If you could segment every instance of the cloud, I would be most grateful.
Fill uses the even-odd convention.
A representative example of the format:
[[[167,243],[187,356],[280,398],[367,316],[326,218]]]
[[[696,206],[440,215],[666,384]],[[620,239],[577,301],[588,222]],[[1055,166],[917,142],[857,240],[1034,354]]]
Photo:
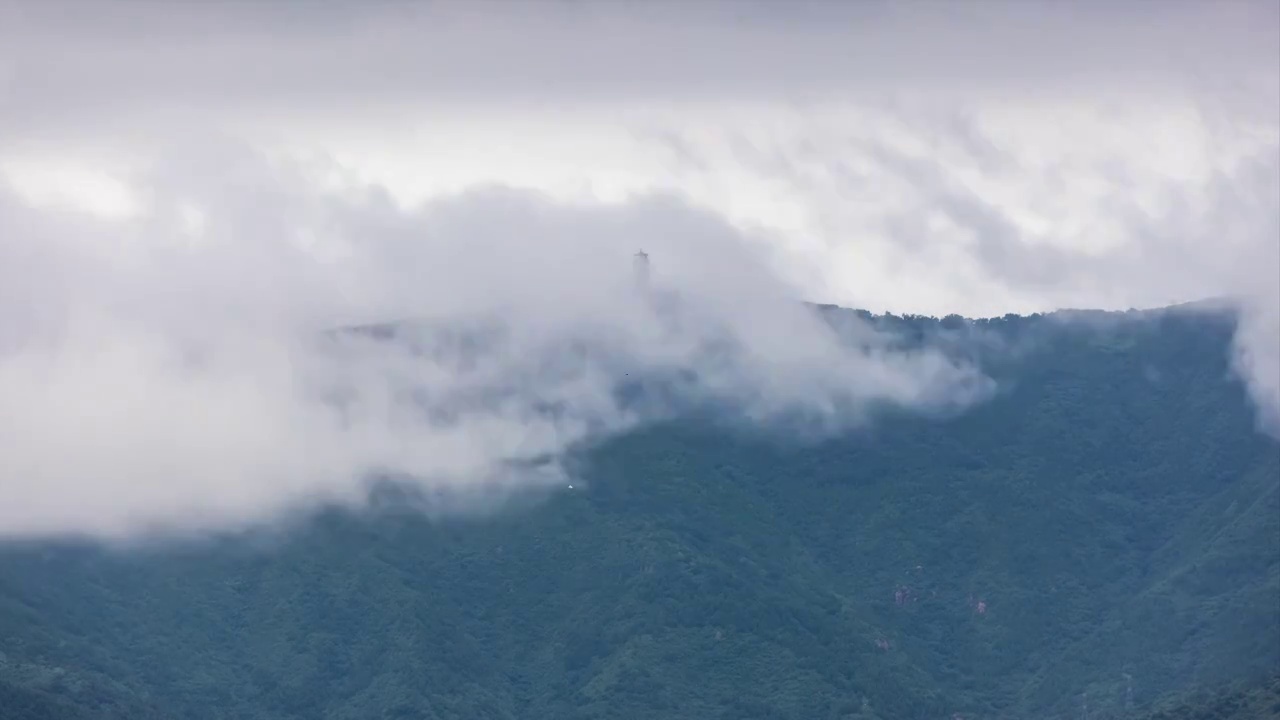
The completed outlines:
[[[1274,2],[1167,3],[1154,15],[1138,4],[995,2],[939,10],[906,3],[427,3],[115,4],[109,9],[0,1],[0,174],[15,177],[13,192],[0,192],[0,392],[22,400],[0,408],[0,527],[6,532],[130,532],[146,526],[220,527],[266,518],[323,498],[360,502],[368,470],[412,473],[426,488],[511,484],[514,468],[669,409],[632,404],[613,392],[616,380],[698,369],[696,391],[757,419],[795,414],[847,423],[881,400],[921,408],[957,406],[982,394],[981,378],[937,354],[897,354],[859,328],[853,353],[794,303],[799,297],[898,312],[987,315],[1071,307],[1151,306],[1226,295],[1242,310],[1234,363],[1251,388],[1264,429],[1280,427],[1280,230],[1280,22]],[[110,220],[55,208],[47,200],[75,194],[59,162],[122,175],[128,193],[83,176],[99,206],[133,205]],[[413,317],[412,331],[381,343],[325,329]],[[648,298],[635,293],[629,257],[640,246],[652,252],[657,273]],[[448,341],[438,328],[463,326],[472,334]],[[552,466],[519,482],[553,482]],[[304,163],[296,151],[319,147],[321,159]]]
[[[0,533],[84,532],[112,536],[139,531],[235,527],[322,501],[362,503],[371,474],[403,475],[432,490],[547,482],[557,478],[554,465],[537,474],[512,469],[675,409],[629,405],[616,393],[621,382],[693,370],[697,380],[680,388],[694,399],[728,402],[758,420],[794,412],[834,423],[858,422],[871,402],[926,408],[951,407],[979,399],[987,388],[981,375],[934,352],[893,352],[871,334],[839,336],[800,304],[795,289],[779,281],[748,238],[712,214],[692,209],[673,197],[655,197],[618,205],[565,205],[519,190],[484,188],[405,211],[375,187],[324,190],[307,167],[274,163],[241,144],[209,143],[174,148],[136,176],[141,212],[115,221],[26,205],[11,194],[0,197],[0,386]],[[634,283],[630,254],[643,246],[656,266],[648,292]],[[403,321],[392,336],[334,330],[386,319]]]
[[[976,97],[1038,99],[1104,94],[1116,99],[1147,99],[1171,92],[1193,91],[1252,114],[1275,118],[1280,94],[1272,81],[1280,56],[1275,37],[1280,20],[1273,2],[1165,2],[1158,14],[1139,4],[996,1],[940,9],[911,3],[748,2],[650,3],[628,2],[579,3],[343,2],[302,9],[297,3],[174,5],[134,2],[101,7],[53,2],[34,5],[13,0],[0,4],[0,113],[9,136],[75,129],[90,115],[102,127],[137,133],[138,127],[197,121],[213,110],[246,121],[271,117],[319,116],[319,122],[347,122],[388,112],[419,113],[428,108],[480,107],[577,108],[595,104],[766,102],[913,96],[973,101]]]
[[[1079,100],[1041,107],[988,105],[857,108],[768,125],[704,127],[654,137],[655,144],[674,144],[683,165],[698,173],[706,166],[743,175],[760,196],[783,198],[795,210],[791,230],[817,240],[797,252],[826,268],[827,292],[845,303],[875,309],[978,316],[1075,308],[1149,308],[1224,297],[1240,312],[1232,363],[1251,391],[1263,431],[1280,435],[1280,168],[1280,124],[1222,121],[1202,99],[1173,97],[1154,107],[1102,107]]]

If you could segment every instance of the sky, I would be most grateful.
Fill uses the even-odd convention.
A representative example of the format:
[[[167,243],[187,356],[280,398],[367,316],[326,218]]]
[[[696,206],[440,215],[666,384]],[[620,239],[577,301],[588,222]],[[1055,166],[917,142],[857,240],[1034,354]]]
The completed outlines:
[[[752,419],[799,410],[834,426],[859,422],[877,401],[928,409],[978,403],[990,389],[981,373],[936,353],[896,353],[863,327],[852,347],[790,303],[797,298],[880,311],[987,316],[1083,307],[1125,309],[1225,297],[1243,313],[1232,360],[1257,406],[1261,431],[1280,429],[1280,14],[1275,2],[1063,3],[1035,2],[403,2],[41,3],[0,1],[0,398],[0,535],[98,534],[240,527],[324,501],[360,502],[369,472],[403,473],[432,489],[566,484],[562,473],[512,470],[512,461],[549,455],[647,419],[610,394],[617,377],[697,366],[701,394],[737,402]],[[502,328],[481,359],[459,357],[424,330],[390,343],[316,340],[319,329],[411,316],[436,326]],[[643,247],[653,259],[652,284],[637,287],[630,256]]]

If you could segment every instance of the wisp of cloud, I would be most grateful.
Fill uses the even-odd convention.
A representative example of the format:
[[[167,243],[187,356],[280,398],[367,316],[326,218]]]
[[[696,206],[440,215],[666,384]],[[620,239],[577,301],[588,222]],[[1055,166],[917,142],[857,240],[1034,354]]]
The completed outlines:
[[[684,372],[695,378],[681,392],[731,404],[753,418],[800,411],[836,423],[856,421],[870,402],[926,407],[963,405],[982,396],[987,386],[979,372],[934,352],[895,352],[838,334],[800,303],[796,292],[773,275],[746,237],[714,216],[661,196],[618,205],[556,205],[532,193],[492,187],[402,210],[375,186],[328,191],[307,171],[231,143],[168,154],[137,177],[143,211],[115,222],[26,204],[10,193],[0,197],[0,534],[80,533],[109,536],[238,527],[322,502],[364,503],[372,477],[395,475],[427,488],[459,490],[562,482],[554,461],[568,448],[676,410],[668,404],[630,404],[616,392],[625,381]],[[637,284],[630,258],[641,247],[655,260],[650,284]],[[541,460],[540,472],[513,469]]]
[[[0,535],[87,533],[100,536],[238,527],[325,502],[364,503],[372,477],[401,477],[418,488],[485,495],[564,481],[556,461],[566,450],[692,406],[716,405],[750,421],[803,418],[810,427],[843,427],[884,403],[924,410],[961,408],[990,391],[981,373],[934,350],[908,352],[853,321],[838,332],[799,303],[803,297],[880,310],[978,315],[1078,307],[1157,306],[1228,295],[1241,314],[1233,353],[1266,431],[1280,434],[1280,19],[1274,2],[1166,2],[1161,13],[1114,3],[993,2],[939,10],[910,3],[503,3],[402,3],[113,5],[110,10],[0,1],[0,175],[20,178],[0,193]],[[87,167],[130,166],[135,213],[109,220],[33,200],[31,178],[60,160]],[[642,248],[653,258],[652,282],[638,287],[630,257]],[[312,147],[334,157],[334,166],[281,159]],[[341,177],[365,172],[383,185]]]

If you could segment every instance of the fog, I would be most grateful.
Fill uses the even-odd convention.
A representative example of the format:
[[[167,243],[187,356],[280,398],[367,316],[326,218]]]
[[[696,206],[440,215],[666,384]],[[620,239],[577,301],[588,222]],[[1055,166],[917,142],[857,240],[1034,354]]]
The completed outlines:
[[[960,410],[992,391],[982,375],[935,352],[895,353],[865,327],[834,332],[807,313],[800,299],[908,313],[987,315],[1078,307],[1121,309],[1224,297],[1242,313],[1232,362],[1258,408],[1259,430],[1280,435],[1280,17],[1273,2],[1143,4],[991,2],[956,7],[906,3],[543,3],[113,4],[112,8],[0,1],[0,535],[192,533],[262,523],[321,502],[363,503],[371,476],[408,476],[420,489],[494,490],[565,485],[555,458],[578,443],[603,438],[676,410],[670,402],[628,402],[617,386],[692,369],[685,400],[723,403],[749,423],[787,416],[827,430],[864,422],[881,402],[928,412]],[[394,339],[334,330],[404,320]],[[441,341],[441,328],[467,328],[480,354]],[[651,254],[651,281],[638,284],[631,263],[641,248]]]
[[[890,353],[868,331],[838,336],[797,301],[801,294],[771,273],[750,240],[718,218],[665,196],[620,205],[565,205],[525,191],[489,187],[403,211],[376,188],[323,189],[303,168],[283,166],[244,146],[229,143],[170,156],[139,177],[145,210],[115,221],[69,211],[32,209],[5,197],[0,255],[0,398],[0,475],[0,528],[9,533],[184,531],[240,526],[321,502],[362,503],[371,476],[393,474],[436,490],[565,483],[554,463],[535,472],[512,469],[674,411],[661,403],[629,408],[616,392],[621,382],[682,370],[698,373],[682,392],[733,405],[746,417],[761,420],[786,412],[837,424],[860,422],[870,401],[944,410],[979,399],[990,387],[980,374],[932,352]],[[339,330],[380,321],[402,321],[397,337],[380,339]],[[434,334],[439,330],[474,333],[482,350],[461,353]],[[633,272],[633,253],[642,248],[653,258],[650,279],[642,283]]]

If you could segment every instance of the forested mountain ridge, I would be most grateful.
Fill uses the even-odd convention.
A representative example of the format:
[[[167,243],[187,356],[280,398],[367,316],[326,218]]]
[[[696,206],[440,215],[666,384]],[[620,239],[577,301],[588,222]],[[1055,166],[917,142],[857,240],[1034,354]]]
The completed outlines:
[[[1164,705],[1196,688],[1259,687],[1280,671],[1280,444],[1257,431],[1246,393],[1229,368],[1233,319],[1228,313],[1163,311],[996,319],[869,317],[909,343],[942,343],[981,362],[1000,388],[990,399],[956,416],[926,417],[887,411],[869,425],[826,437],[789,436],[711,418],[679,417],[580,450],[575,487],[487,518],[434,518],[392,508],[366,513],[329,510],[288,531],[117,553],[81,543],[7,543],[0,550],[0,706],[15,720],[64,717],[541,719],[747,719],[1076,718],[1089,718],[1187,717]],[[849,311],[823,307],[835,321]]]

